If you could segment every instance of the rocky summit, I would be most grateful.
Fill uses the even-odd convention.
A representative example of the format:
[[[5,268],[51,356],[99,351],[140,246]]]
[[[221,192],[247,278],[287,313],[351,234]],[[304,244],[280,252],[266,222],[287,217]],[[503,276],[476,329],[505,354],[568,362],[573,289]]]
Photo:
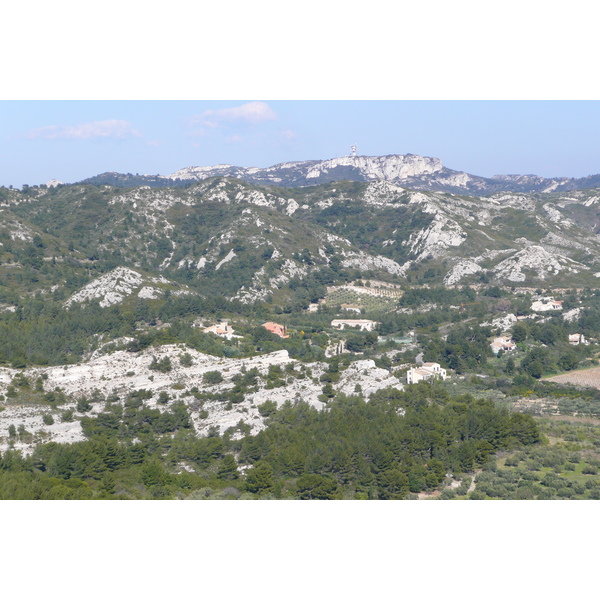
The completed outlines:
[[[410,154],[380,156],[356,156],[352,155],[323,160],[309,160],[282,163],[265,168],[253,167],[242,167],[226,164],[211,166],[192,166],[183,168],[169,175],[150,175],[105,173],[86,179],[81,183],[106,184],[122,187],[145,185],[156,187],[183,186],[192,182],[217,177],[234,177],[251,183],[287,187],[301,187],[342,180],[361,181],[382,180],[395,182],[414,189],[482,195],[505,191],[530,193],[535,192],[545,193],[586,189],[600,186],[600,174],[581,178],[545,178],[534,175],[496,175],[490,178],[455,170],[445,167],[440,159]]]

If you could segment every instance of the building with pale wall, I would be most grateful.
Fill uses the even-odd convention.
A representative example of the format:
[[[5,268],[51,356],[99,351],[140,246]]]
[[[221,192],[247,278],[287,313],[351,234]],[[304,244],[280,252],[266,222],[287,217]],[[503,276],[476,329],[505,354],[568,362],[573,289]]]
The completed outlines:
[[[239,336],[235,336],[233,327],[226,322],[223,322],[203,329],[203,333],[212,333],[220,337],[231,340],[234,337],[241,337]]]
[[[407,374],[407,383],[410,384],[417,383],[424,380],[436,379],[437,378],[444,380],[447,378],[447,372],[438,363],[428,362],[422,364],[421,367],[414,368],[410,368]]]
[[[551,298],[543,298],[532,303],[531,310],[538,312],[544,312],[554,310],[562,310],[563,301],[557,301]]]
[[[496,355],[501,350],[508,352],[512,351],[516,349],[516,344],[512,341],[511,337],[505,336],[497,337],[490,344],[492,350]]]
[[[577,345],[582,344],[587,345],[588,343],[583,334],[579,334],[577,333],[575,334],[570,334],[569,337],[569,343],[572,345]]]

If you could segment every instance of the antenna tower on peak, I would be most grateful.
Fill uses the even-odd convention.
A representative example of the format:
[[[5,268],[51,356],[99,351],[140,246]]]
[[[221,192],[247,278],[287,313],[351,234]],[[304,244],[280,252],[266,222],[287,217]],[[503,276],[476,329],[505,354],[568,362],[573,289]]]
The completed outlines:
[[[357,150],[357,146],[358,145],[355,144],[351,145],[351,155],[352,157],[356,157]]]

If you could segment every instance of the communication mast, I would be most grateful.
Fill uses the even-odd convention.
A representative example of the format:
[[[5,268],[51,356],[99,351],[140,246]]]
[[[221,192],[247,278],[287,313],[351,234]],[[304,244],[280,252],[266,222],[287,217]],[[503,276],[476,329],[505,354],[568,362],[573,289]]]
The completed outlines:
[[[356,157],[357,149],[357,145],[355,144],[354,143],[351,147],[351,155],[352,157]]]

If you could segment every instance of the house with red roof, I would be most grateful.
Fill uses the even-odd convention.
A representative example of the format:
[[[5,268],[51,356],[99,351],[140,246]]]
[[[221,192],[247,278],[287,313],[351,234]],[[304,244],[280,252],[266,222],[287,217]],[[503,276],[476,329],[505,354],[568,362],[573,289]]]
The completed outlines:
[[[272,333],[273,333],[284,339],[290,337],[286,333],[286,328],[282,325],[277,323],[271,322],[267,322],[261,325]]]

